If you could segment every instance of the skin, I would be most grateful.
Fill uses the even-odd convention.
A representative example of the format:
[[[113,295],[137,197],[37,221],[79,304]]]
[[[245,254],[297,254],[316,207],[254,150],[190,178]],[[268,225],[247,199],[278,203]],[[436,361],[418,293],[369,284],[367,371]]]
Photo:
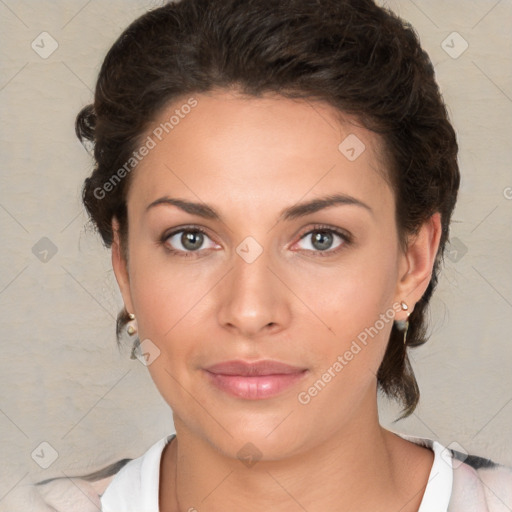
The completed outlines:
[[[246,98],[230,90],[194,95],[199,104],[141,161],[133,174],[127,200],[129,229],[126,261],[120,248],[117,220],[113,219],[115,238],[112,248],[112,263],[127,310],[136,314],[139,340],[149,339],[161,352],[148,368],[160,393],[172,409],[177,437],[164,451],[161,464],[160,507],[162,512],[196,509],[202,512],[224,510],[256,511],[337,510],[418,511],[433,461],[433,452],[402,439],[380,426],[377,412],[376,373],[384,355],[392,324],[390,320],[307,405],[299,402],[298,395],[319,379],[365,328],[375,325],[380,316],[403,299],[411,312],[429,283],[441,232],[439,213],[433,214],[403,251],[400,247],[395,219],[395,198],[388,182],[379,136],[357,125],[349,115],[340,120],[332,106],[319,102],[287,99],[270,94],[260,98]],[[202,368],[231,359],[257,360],[272,359],[308,369],[303,379],[274,398],[247,400],[229,395],[208,383]],[[364,203],[368,208],[355,204],[335,205],[296,219],[279,220],[280,212],[287,207],[335,193],[348,195]],[[198,251],[188,250],[189,257],[172,254],[165,247],[186,252],[179,235],[160,242],[163,233],[192,225],[201,227],[208,233]],[[152,202],[165,196],[209,204],[219,212],[221,220],[206,219],[168,204],[146,209]],[[323,252],[312,236],[317,224],[351,233],[351,244],[335,235]],[[350,133],[365,143],[365,152],[351,162],[337,148]],[[250,264],[235,250],[247,236],[252,236],[264,251]],[[249,441],[260,451],[261,459],[249,468],[236,455]],[[157,115],[155,126],[167,119],[181,103],[173,103]],[[408,313],[399,310],[394,319],[404,320]]]

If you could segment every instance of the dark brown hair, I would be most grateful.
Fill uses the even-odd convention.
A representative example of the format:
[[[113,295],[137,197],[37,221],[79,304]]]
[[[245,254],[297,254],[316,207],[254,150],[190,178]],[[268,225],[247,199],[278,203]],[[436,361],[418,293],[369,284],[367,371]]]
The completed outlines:
[[[113,238],[111,222],[114,215],[120,221],[122,243],[126,247],[127,227],[126,195],[131,181],[129,172],[105,194],[98,192],[131,157],[152,121],[165,106],[189,95],[220,89],[232,89],[254,97],[267,93],[277,93],[285,97],[324,101],[342,113],[354,115],[364,127],[380,134],[384,142],[388,163],[388,177],[395,193],[397,226],[402,244],[435,212],[441,212],[442,234],[430,284],[409,318],[408,346],[418,346],[426,341],[426,309],[436,284],[460,181],[457,159],[458,145],[428,56],[423,50],[413,28],[390,11],[369,0],[182,0],[150,11],[133,22],[117,40],[107,54],[100,71],[93,104],[82,109],[77,118],[76,131],[81,141],[93,143],[96,166],[83,185],[83,202],[107,247],[111,246]],[[387,349],[377,376],[380,389],[402,403],[404,416],[411,414],[419,399],[419,390],[404,346],[402,333],[393,325]],[[117,335],[128,319],[125,309],[118,316]]]

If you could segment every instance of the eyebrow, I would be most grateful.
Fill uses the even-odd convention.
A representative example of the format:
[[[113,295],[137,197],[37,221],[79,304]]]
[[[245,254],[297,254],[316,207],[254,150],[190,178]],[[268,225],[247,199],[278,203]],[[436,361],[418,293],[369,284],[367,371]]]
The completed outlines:
[[[353,205],[361,207],[373,214],[372,208],[363,202],[349,195],[341,194],[336,194],[314,199],[307,202],[296,204],[281,211],[279,217],[279,221],[288,221],[309,215],[329,207],[344,205]],[[221,221],[221,215],[211,206],[204,203],[197,203],[182,199],[173,198],[166,196],[154,201],[146,207],[146,212],[155,207],[161,205],[173,205],[188,213],[208,219]]]

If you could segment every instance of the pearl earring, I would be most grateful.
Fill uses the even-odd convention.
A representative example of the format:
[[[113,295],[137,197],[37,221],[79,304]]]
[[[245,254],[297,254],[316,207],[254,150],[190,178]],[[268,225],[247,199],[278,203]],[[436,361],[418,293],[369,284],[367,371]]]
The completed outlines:
[[[408,318],[410,314],[408,311],[406,320],[399,320],[395,321],[396,326],[401,332],[402,330],[404,334],[403,337],[403,344],[406,345],[406,339],[409,326],[409,322]],[[400,306],[403,311],[407,311],[409,310],[409,306],[403,301],[401,301]]]
[[[134,335],[137,331],[134,320],[135,320],[135,316],[133,313],[129,313],[128,316],[130,319],[126,328],[127,332],[130,336]]]

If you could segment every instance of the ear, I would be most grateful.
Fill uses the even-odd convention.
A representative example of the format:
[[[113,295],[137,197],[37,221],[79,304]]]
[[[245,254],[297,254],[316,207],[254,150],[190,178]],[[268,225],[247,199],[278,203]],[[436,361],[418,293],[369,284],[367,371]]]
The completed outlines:
[[[125,305],[126,310],[130,313],[134,312],[131,296],[128,266],[127,262],[122,252],[120,240],[119,225],[117,218],[113,217],[112,221],[113,239],[111,250],[112,264],[116,279]]]
[[[427,288],[430,281],[439,245],[442,230],[441,225],[441,216],[439,212],[436,212],[423,224],[416,235],[412,235],[408,242],[408,246],[405,252],[402,251],[399,266],[399,279],[397,283],[396,297],[395,298],[397,302],[404,301],[409,307],[408,312],[412,313],[415,304],[420,300]],[[403,318],[397,316],[396,320],[405,320],[406,313]]]

